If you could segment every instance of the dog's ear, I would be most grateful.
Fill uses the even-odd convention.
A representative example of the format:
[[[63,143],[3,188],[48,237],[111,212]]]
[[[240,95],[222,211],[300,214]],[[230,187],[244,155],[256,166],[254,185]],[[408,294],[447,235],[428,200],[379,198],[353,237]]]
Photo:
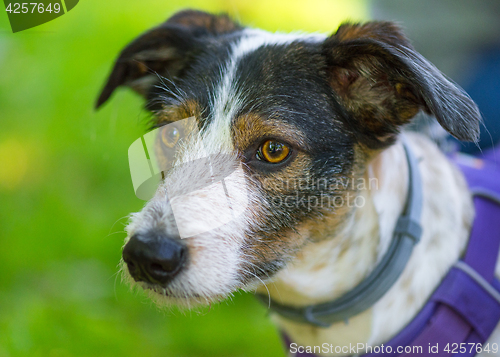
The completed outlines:
[[[146,98],[154,84],[160,81],[158,75],[171,79],[180,74],[196,51],[196,41],[201,41],[205,38],[230,33],[242,29],[239,25],[231,20],[227,15],[214,15],[199,11],[191,10],[185,10],[174,15],[161,25],[147,32],[136,39],[123,49],[115,63],[110,75],[94,107],[98,108],[107,101],[116,88],[120,86],[129,86]]]
[[[435,116],[438,121],[447,131],[460,140],[477,142],[481,118],[478,108],[469,96],[458,86],[445,77],[436,67],[415,51],[398,26],[389,22],[370,22],[365,24],[344,24],[322,44],[322,53],[326,57],[328,79],[340,102],[346,110],[355,127],[366,139],[370,146],[379,147],[391,142],[401,125],[407,123],[421,109]]]

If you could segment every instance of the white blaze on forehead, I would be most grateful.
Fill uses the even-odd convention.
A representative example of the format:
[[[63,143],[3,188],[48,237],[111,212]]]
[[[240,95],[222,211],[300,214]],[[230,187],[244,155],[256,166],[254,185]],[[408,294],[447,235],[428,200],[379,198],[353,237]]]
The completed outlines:
[[[244,96],[236,87],[236,73],[239,63],[245,56],[266,45],[281,45],[290,43],[295,41],[310,42],[319,42],[324,40],[327,36],[320,34],[301,34],[293,33],[289,34],[271,33],[256,29],[247,29],[243,31],[241,39],[234,44],[231,48],[230,58],[221,69],[221,80],[212,97],[212,108],[213,114],[212,121],[203,134],[206,142],[210,142],[219,146],[219,150],[228,151],[232,149],[231,130],[231,122],[233,118],[238,111],[247,100]],[[254,85],[259,86],[258,81]]]

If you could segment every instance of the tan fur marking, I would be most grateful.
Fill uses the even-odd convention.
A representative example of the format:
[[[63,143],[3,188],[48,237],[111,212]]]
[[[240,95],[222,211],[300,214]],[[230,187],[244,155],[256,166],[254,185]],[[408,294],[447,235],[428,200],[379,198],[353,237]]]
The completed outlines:
[[[282,231],[279,235],[266,238],[252,239],[244,249],[245,254],[249,262],[259,265],[277,259],[281,259],[283,256],[296,251],[304,244],[306,237],[300,234],[294,233],[291,229],[286,231]],[[289,183],[299,182],[307,172],[311,164],[310,160],[306,154],[298,153],[291,163],[281,171],[264,176],[254,176],[254,183],[262,190],[272,197],[279,198],[286,198],[288,195],[293,196],[295,188],[293,184],[288,186]],[[269,213],[262,211],[253,218],[257,226],[262,226],[262,223],[266,220]]]
[[[387,41],[392,41],[396,40],[401,41],[407,41],[405,37],[403,36],[400,28],[396,24],[385,22],[371,22],[362,25],[358,24],[342,24],[338,29],[335,35],[340,41],[345,41],[357,39],[371,39]]]
[[[199,118],[201,113],[200,104],[194,100],[190,99],[181,104],[177,106],[167,106],[163,108],[160,112],[157,117],[157,121],[159,125],[163,125],[194,116],[195,118]]]
[[[266,138],[275,138],[284,140],[295,146],[305,147],[304,135],[296,127],[279,120],[265,120],[261,117],[255,114],[247,114],[236,118],[233,128],[234,133],[233,140],[236,148],[243,150],[254,144],[256,140]]]

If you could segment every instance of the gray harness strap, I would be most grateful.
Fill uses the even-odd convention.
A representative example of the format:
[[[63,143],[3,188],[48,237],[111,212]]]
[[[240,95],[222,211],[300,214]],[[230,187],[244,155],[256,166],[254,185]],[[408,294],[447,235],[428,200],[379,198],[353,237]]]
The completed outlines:
[[[387,292],[400,276],[410,258],[414,245],[419,242],[422,232],[420,221],[423,202],[422,182],[416,159],[403,137],[403,143],[408,164],[409,178],[409,184],[405,207],[396,224],[391,242],[385,255],[370,274],[366,278],[350,291],[335,300],[323,303],[299,307],[281,304],[261,294],[257,295],[258,299],[265,304],[269,304],[271,310],[293,321],[310,324],[322,327],[327,327],[338,321],[345,321],[369,308]]]

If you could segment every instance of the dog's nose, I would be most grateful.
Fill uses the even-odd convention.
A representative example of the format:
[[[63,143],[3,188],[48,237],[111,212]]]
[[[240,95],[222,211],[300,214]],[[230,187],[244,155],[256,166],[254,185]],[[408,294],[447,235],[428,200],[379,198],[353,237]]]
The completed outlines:
[[[131,275],[135,281],[143,281],[164,286],[170,282],[175,275],[179,273],[186,260],[187,252],[187,248],[179,240],[170,238],[160,234],[152,233],[150,234],[136,234],[132,236],[125,246],[122,255],[125,262]]]

